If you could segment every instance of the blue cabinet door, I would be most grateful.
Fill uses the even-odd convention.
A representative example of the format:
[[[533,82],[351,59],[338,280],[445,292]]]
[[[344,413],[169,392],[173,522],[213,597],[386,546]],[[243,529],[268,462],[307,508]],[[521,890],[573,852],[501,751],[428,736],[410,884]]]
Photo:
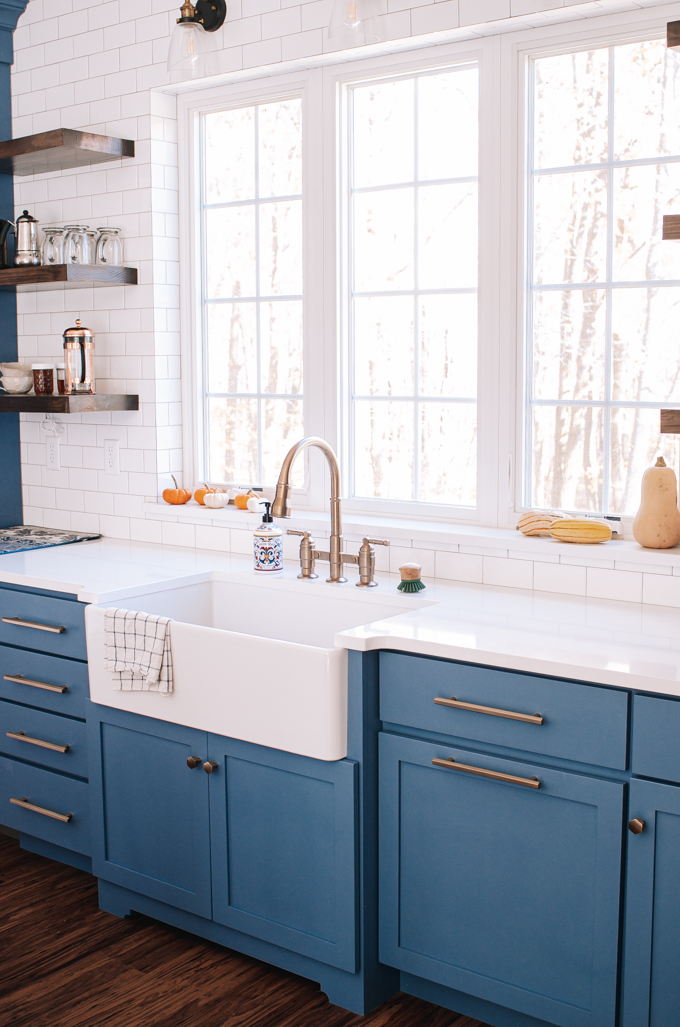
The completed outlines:
[[[326,762],[244,742],[210,735],[210,759],[217,765],[210,777],[213,894],[213,917],[219,923],[336,967],[353,972],[357,970],[357,806],[358,764],[348,760]]]
[[[90,771],[93,874],[105,880],[204,917],[211,917],[209,811],[209,779],[202,767],[207,757],[207,736],[204,732],[92,704],[88,727],[90,734]],[[192,769],[186,763],[191,755],[202,761]],[[159,706],[165,700],[159,695]]]
[[[620,783],[384,733],[380,739],[380,960],[423,978],[563,1027],[614,1027],[616,1016],[618,934],[621,879],[621,841],[624,786]],[[539,782],[539,788],[483,777],[432,764],[434,757]]]
[[[634,779],[630,783],[629,816],[645,821],[643,832],[628,835],[622,1018],[622,1027],[680,1027],[680,787]]]

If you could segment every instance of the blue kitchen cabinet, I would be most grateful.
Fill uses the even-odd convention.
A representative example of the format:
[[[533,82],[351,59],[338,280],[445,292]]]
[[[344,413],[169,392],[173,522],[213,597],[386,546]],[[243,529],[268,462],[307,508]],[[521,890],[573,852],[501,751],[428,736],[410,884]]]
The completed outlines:
[[[491,1023],[547,1023],[570,1027],[615,1027],[624,783],[385,732],[380,739],[380,959],[411,977],[425,980],[520,1014],[526,1019],[490,1019]],[[537,788],[433,765],[433,759],[447,760],[541,784]]]
[[[357,815],[358,763],[348,760],[330,762],[304,757],[245,742],[211,735],[208,748],[215,771],[210,775],[213,917],[216,922],[353,973],[357,970]]]
[[[653,781],[633,779],[630,786],[629,814],[631,819],[644,821],[643,831],[628,836],[622,1016],[621,1027],[680,1027],[680,787]]]
[[[210,856],[208,778],[202,767],[207,757],[207,733],[93,704],[88,726],[89,734],[93,874],[102,879],[203,917],[211,917]]]

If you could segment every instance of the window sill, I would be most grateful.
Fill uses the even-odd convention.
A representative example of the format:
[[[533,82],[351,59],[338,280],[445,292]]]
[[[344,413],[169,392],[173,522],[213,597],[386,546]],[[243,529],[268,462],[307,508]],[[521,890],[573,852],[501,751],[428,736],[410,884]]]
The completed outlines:
[[[361,542],[364,535],[385,538],[394,546],[429,551],[457,552],[486,556],[507,557],[552,563],[563,562],[597,566],[617,564],[617,569],[643,570],[664,574],[673,573],[680,574],[680,545],[668,550],[645,549],[633,540],[617,540],[595,545],[578,545],[558,542],[551,539],[526,537],[516,530],[384,517],[374,517],[343,512],[343,536],[349,542]],[[211,510],[191,501],[182,507],[161,503],[146,503],[143,508],[145,517],[166,522],[236,529],[251,533],[261,522],[261,515],[235,509]],[[311,532],[319,538],[328,538],[330,526],[329,514],[295,509],[290,518],[282,524],[283,528]]]

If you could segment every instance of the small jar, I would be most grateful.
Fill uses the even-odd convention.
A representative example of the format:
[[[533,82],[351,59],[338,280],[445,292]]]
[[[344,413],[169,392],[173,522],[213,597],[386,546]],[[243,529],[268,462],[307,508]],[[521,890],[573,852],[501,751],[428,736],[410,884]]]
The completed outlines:
[[[32,368],[35,394],[45,396],[53,394],[54,388],[54,365],[50,364],[32,364]]]
[[[98,228],[100,234],[97,240],[96,249],[96,263],[99,264],[113,266],[123,266],[123,258],[121,231],[119,228]]]
[[[66,229],[64,244],[65,263],[88,264],[94,263],[94,233],[90,232],[88,226],[68,225]]]
[[[66,366],[64,362],[60,362],[56,364],[56,376],[58,393],[61,395],[65,394],[65,368]]]
[[[42,265],[59,264],[64,264],[64,237],[65,229],[60,227],[46,227],[42,230],[45,233],[42,245]]]

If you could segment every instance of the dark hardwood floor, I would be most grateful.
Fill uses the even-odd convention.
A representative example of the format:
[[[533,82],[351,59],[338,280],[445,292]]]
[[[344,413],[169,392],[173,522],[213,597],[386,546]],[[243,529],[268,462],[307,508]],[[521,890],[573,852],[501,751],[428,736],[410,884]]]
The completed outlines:
[[[0,834],[0,1027],[291,1027],[487,1027],[479,1022],[400,993],[363,1018],[330,1004],[314,983],[144,917],[119,919],[98,909],[96,880],[88,874],[22,850],[18,842]]]

